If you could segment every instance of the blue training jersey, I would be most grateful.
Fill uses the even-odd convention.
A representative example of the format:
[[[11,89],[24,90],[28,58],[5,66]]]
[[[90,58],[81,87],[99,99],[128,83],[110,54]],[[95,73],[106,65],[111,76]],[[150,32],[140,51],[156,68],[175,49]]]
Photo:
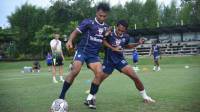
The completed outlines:
[[[115,34],[115,29],[111,34],[111,35],[106,38],[107,42],[112,46],[115,47],[119,47],[123,49],[123,47],[124,49],[126,45],[128,45],[130,38],[128,35],[129,34],[124,34],[120,37],[117,37],[116,32]],[[112,51],[112,49],[106,47],[105,50],[105,56],[104,61],[111,61],[115,63],[117,63],[121,61],[122,60],[124,60],[124,57],[123,52],[120,52]]]
[[[49,53],[46,57],[46,62],[48,63],[52,63],[52,57]]]
[[[159,54],[159,46],[157,45],[152,45],[153,53],[154,56],[158,56]]]
[[[82,51],[84,53],[91,55],[93,55],[97,56],[103,44],[102,44],[104,36],[103,35],[108,28],[108,25],[104,23],[102,23],[102,24],[97,21],[96,18],[94,19],[86,19],[82,21],[76,29],[78,31],[83,34],[82,35],[79,43],[77,46],[77,50]]]
[[[139,57],[138,54],[137,50],[134,50],[132,56],[133,56],[133,60],[138,60]]]

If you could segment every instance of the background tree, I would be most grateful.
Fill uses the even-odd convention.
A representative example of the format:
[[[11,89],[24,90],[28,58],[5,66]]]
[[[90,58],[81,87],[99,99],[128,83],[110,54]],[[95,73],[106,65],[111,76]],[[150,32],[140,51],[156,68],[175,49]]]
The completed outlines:
[[[184,24],[199,24],[200,22],[200,1],[198,0],[180,0],[182,1],[181,5],[181,9],[179,17],[181,17],[178,19],[182,19],[184,22]]]
[[[16,38],[18,38],[17,45],[16,47],[20,54],[27,54],[32,52],[32,49],[30,49],[31,47],[30,42],[34,40],[35,32],[41,28],[45,23],[46,19],[45,14],[46,14],[44,9],[38,8],[32,5],[26,3],[19,8],[17,8],[15,12],[11,14],[12,15],[8,17],[9,22],[11,26],[11,29],[17,30],[19,32],[17,36],[16,34]]]
[[[162,26],[166,27],[167,26],[174,26],[178,23],[176,22],[181,22],[179,21],[178,20],[178,12],[179,14],[178,10],[179,11],[177,7],[176,9],[176,2],[177,1],[173,0],[169,6],[164,6],[163,13],[162,11],[161,16]]]
[[[126,2],[125,6],[124,6],[128,22],[129,22],[129,28],[134,29],[135,27],[135,23],[137,26],[137,28],[143,28],[143,24],[142,17],[143,19],[142,15],[143,3],[142,3],[138,0],[133,0],[129,2]]]
[[[39,55],[41,58],[49,49],[49,44],[51,36],[52,31],[58,28],[64,36],[66,41],[70,34],[81,21],[86,18],[95,18],[95,11],[97,4],[92,0],[57,0],[51,3],[53,4],[47,9],[40,8],[26,3],[16,9],[17,10],[8,17],[9,22],[11,26],[8,30],[12,32],[12,39],[15,41],[16,45],[17,52],[23,56],[28,55],[25,57],[30,57],[33,55]],[[157,0],[148,0],[144,3],[139,0],[131,0],[130,2],[126,2],[124,6],[120,4],[111,7],[111,12],[108,19],[107,23],[112,26],[116,24],[119,19],[126,19],[129,23],[129,28],[134,29],[137,23],[137,29],[150,28],[156,28],[158,23],[162,23],[163,27],[179,25],[181,23],[181,19],[185,24],[200,24],[200,0],[181,0],[181,6],[177,8],[175,0],[168,6],[158,6]],[[4,36],[5,37],[0,37],[0,41],[2,38],[4,39],[8,37]]]
[[[156,0],[147,0],[144,5],[143,8],[143,10],[141,14],[143,19],[143,28],[155,28],[156,26],[156,24],[159,20],[159,13],[158,6]]]

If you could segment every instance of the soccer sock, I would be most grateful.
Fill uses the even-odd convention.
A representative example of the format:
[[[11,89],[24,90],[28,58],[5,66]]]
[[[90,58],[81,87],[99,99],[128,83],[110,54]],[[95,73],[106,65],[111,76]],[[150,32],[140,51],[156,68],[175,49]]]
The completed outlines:
[[[154,65],[153,70],[156,70],[156,66],[155,67]]]
[[[56,78],[57,77],[53,76],[53,80],[56,80]]]
[[[60,99],[64,99],[65,97],[65,95],[68,89],[70,88],[71,84],[66,81],[64,81],[63,87],[61,93],[59,97]]]
[[[91,94],[89,94],[87,98],[87,100],[92,100],[93,97],[95,97]]]
[[[93,95],[93,99],[96,99],[96,95],[97,94]]]
[[[140,91],[140,93],[143,98],[143,99],[147,99],[148,97],[145,90],[141,90],[143,91]]]
[[[90,94],[95,95],[98,91],[99,85],[97,85],[93,83],[91,85]]]
[[[63,76],[60,76],[60,80],[63,80]]]
[[[90,90],[90,94],[88,95],[87,100],[91,100],[98,91],[99,85],[97,85],[93,83],[92,82]]]

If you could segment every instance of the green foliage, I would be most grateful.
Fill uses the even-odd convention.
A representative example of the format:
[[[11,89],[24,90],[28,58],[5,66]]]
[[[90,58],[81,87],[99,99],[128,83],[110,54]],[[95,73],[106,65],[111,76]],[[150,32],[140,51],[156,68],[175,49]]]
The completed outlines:
[[[135,27],[135,23],[137,26],[136,25],[137,30],[139,28],[143,28],[143,23],[142,25],[143,21],[142,23],[143,16],[142,18],[143,14],[142,16],[143,11],[142,13],[143,9],[142,11],[143,5],[143,3],[138,0],[132,0],[131,2],[127,2],[124,7],[125,8],[125,12],[126,12],[128,18],[129,26],[130,29],[134,29]]]
[[[143,18],[143,22],[142,20],[144,27],[145,28],[154,28],[156,27],[156,23],[158,22],[159,17],[159,13],[158,6],[156,2],[156,0],[147,0],[144,5],[142,11],[143,9],[143,13],[141,14]]]
[[[16,52],[23,55],[38,55],[42,57],[44,53],[49,51],[48,45],[49,43],[51,33],[54,28],[58,28],[64,36],[64,38],[68,38],[70,34],[81,21],[86,18],[95,18],[96,5],[93,0],[57,0],[47,9],[43,9],[30,4],[26,3],[16,9],[8,18],[11,27],[8,31],[4,31],[0,29],[0,40],[9,42],[14,40],[16,44]],[[134,29],[136,23],[137,29],[148,28],[157,28],[157,23],[162,24],[159,26],[169,26],[180,25],[182,19],[185,24],[200,24],[200,0],[182,0],[182,4],[180,8],[177,8],[175,0],[171,4],[170,6],[158,6],[157,0],[148,0],[144,3],[139,0],[132,0],[128,2],[123,6],[119,4],[119,5],[111,7],[111,11],[109,15],[107,23],[113,27],[119,19],[126,19],[129,23],[129,28]]]
[[[34,39],[35,32],[41,28],[45,23],[45,18],[46,20],[45,14],[45,10],[40,8],[36,8],[35,6],[30,5],[26,3],[16,10],[12,15],[8,17],[12,29],[17,29],[18,33],[19,32],[17,36],[16,34],[17,42],[17,49],[19,52],[20,53],[27,54],[32,52],[31,46],[30,44]]]
[[[52,26],[48,25],[44,25],[41,30],[40,30],[37,32],[36,33],[34,38],[35,38],[33,42],[31,42],[32,47],[33,46],[32,50],[33,48],[33,52],[32,53],[36,55],[39,54],[40,54],[40,57],[44,57],[45,54],[47,54],[47,52],[50,52],[50,41],[53,39],[52,34],[56,31],[60,29],[55,28]]]
[[[199,24],[200,22],[200,1],[198,0],[182,0],[182,3],[181,8],[182,8],[180,12],[179,18],[183,20],[184,24]]]
[[[166,27],[167,26],[174,26],[179,22],[180,25],[180,21],[178,21],[178,9],[176,7],[176,2],[177,1],[173,0],[170,5],[171,6],[164,6],[163,12],[161,16],[162,26]]]

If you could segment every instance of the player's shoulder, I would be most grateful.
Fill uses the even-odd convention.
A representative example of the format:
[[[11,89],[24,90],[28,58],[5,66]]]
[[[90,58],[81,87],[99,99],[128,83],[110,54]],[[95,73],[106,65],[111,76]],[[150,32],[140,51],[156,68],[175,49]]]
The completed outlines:
[[[129,38],[130,38],[130,35],[128,33],[124,33],[124,37]]]
[[[94,22],[94,20],[90,18],[85,18],[84,21],[83,19],[81,23],[85,23],[89,24]]]
[[[106,28],[111,27],[106,23],[104,22],[104,27],[108,27]]]
[[[126,33],[123,34],[123,39],[124,37],[127,41],[128,40],[130,39],[130,35]]]
[[[56,40],[54,39],[53,39],[49,42],[52,43]]]

